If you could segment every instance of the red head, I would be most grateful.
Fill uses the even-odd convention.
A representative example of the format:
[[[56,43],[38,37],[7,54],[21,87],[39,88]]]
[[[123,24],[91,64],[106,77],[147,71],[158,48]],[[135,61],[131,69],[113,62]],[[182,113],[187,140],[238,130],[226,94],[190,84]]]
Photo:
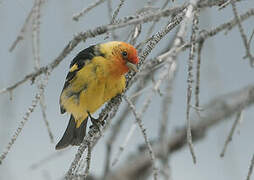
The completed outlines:
[[[119,48],[121,51],[122,58],[127,61],[133,64],[137,64],[139,61],[137,53],[137,51],[132,45],[122,42],[121,41],[121,46],[120,44]]]
[[[112,41],[107,43],[101,44],[100,49],[107,59],[111,59],[114,62],[115,66],[114,65],[115,69],[114,71],[117,73],[124,74],[130,70],[137,71],[137,69],[136,65],[137,65],[139,61],[137,51],[133,46],[127,43],[123,42],[116,41]]]

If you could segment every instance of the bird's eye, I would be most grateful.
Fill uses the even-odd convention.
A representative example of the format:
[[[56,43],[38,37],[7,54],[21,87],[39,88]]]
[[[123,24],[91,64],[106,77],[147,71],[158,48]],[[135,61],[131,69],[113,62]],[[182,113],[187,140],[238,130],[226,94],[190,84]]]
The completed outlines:
[[[128,55],[126,51],[123,51],[122,54],[123,57],[127,57],[127,55]]]

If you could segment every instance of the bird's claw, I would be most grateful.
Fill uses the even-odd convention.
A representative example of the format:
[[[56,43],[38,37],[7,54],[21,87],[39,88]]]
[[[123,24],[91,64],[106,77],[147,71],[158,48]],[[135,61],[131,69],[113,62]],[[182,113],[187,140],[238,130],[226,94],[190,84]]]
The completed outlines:
[[[95,127],[99,132],[100,130],[100,123],[103,127],[105,123],[105,120],[101,121],[100,122],[100,118],[96,118],[98,119],[92,117],[89,111],[87,111],[89,117],[92,123],[92,124],[89,128]]]
[[[100,122],[103,127],[105,124],[105,122],[108,116],[108,114],[106,114]]]

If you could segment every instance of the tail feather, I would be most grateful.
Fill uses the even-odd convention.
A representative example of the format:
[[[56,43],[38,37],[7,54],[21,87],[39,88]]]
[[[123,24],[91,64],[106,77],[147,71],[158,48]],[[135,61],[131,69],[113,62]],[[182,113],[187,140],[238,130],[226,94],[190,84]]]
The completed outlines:
[[[57,144],[55,148],[57,150],[62,149],[70,145],[74,145],[78,146],[83,140],[86,133],[87,119],[84,120],[81,124],[79,128],[76,128],[76,123],[74,117],[71,115],[68,125],[65,131],[63,136],[59,142]]]

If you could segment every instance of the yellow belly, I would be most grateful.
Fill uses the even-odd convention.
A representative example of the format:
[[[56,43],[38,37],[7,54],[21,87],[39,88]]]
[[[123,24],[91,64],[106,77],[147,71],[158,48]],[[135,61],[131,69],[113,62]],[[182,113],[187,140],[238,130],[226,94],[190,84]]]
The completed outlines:
[[[124,75],[118,76],[111,75],[104,70],[103,67],[98,66],[95,62],[94,64],[89,65],[83,69],[78,72],[77,76],[69,86],[63,91],[61,95],[60,102],[67,112],[73,115],[76,122],[76,126],[79,127],[82,122],[88,117],[87,111],[93,113],[97,110],[106,102],[118,94],[122,93],[125,88],[125,79]],[[95,72],[94,70],[95,66],[97,66]]]

